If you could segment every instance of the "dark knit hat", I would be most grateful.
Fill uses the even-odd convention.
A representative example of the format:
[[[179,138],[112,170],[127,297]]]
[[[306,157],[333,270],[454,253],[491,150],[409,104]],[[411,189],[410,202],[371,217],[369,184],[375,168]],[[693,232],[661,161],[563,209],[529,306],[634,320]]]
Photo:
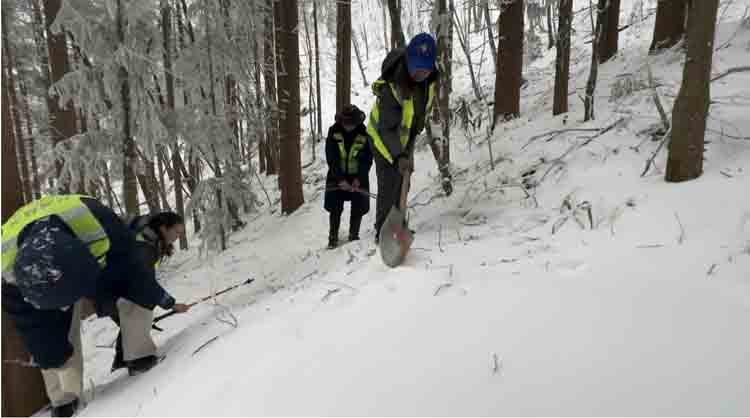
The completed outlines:
[[[335,121],[342,125],[358,125],[364,122],[365,118],[365,113],[359,109],[356,105],[350,104],[344,106],[342,110],[335,117]]]

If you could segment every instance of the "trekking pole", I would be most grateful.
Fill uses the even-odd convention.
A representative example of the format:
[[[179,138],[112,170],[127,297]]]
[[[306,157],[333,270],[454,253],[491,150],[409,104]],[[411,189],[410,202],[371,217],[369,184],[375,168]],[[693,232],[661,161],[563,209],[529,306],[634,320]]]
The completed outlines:
[[[374,199],[377,199],[377,194],[372,193],[366,190],[356,189],[346,189],[339,187],[335,187],[331,188],[328,188],[324,190],[324,192],[337,191],[345,191],[357,193],[370,197]]]
[[[255,279],[251,278],[243,282],[232,286],[231,286],[220,291],[215,294],[204,297],[187,305],[187,306],[191,307],[203,302],[207,301],[242,286],[252,283]],[[162,332],[162,329],[157,326],[156,327],[156,323],[162,320],[174,315],[179,312],[174,310],[170,310],[170,311],[160,315],[155,318],[152,323],[152,328]]]

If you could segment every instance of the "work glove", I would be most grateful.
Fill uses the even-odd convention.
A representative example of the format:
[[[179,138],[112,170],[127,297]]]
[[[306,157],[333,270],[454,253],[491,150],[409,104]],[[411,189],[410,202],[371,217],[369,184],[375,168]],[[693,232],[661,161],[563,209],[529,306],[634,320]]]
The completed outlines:
[[[341,190],[347,191],[351,191],[352,189],[352,187],[347,181],[343,180],[339,182],[338,185]]]
[[[413,167],[412,162],[410,158],[406,156],[400,156],[397,161],[397,166],[399,173],[403,176],[409,175],[413,171]]]

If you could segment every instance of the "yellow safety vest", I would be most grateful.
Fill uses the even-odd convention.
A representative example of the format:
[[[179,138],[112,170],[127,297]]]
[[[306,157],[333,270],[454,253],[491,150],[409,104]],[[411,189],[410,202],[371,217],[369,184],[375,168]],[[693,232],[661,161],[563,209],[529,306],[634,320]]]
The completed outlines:
[[[98,261],[102,267],[106,265],[106,254],[110,247],[110,241],[103,227],[87,206],[80,199],[89,196],[77,195],[58,195],[56,196],[47,196],[32,202],[18,209],[14,214],[2,227],[2,275],[9,275],[12,271],[17,253],[18,245],[17,239],[22,230],[29,224],[40,219],[53,215],[60,217],[65,224],[74,232],[76,236],[88,246],[91,253]]]
[[[359,173],[359,163],[358,159],[361,151],[367,144],[367,137],[363,135],[357,135],[348,153],[347,152],[345,146],[345,139],[341,132],[336,132],[333,136],[338,146],[340,157],[340,166],[343,173],[349,175],[354,175]]]
[[[153,243],[147,239],[145,237],[142,232],[138,232],[136,236],[136,241],[144,242],[153,245]],[[156,268],[160,265],[161,260],[161,256],[157,255],[157,260],[154,264],[155,269]],[[157,253],[158,251],[158,245],[157,247]]]
[[[383,92],[383,88],[387,85],[390,89],[393,96],[402,109],[402,118],[399,130],[399,139],[403,148],[408,144],[410,131],[413,123],[415,114],[414,101],[412,97],[403,99],[392,82],[379,79],[373,83],[372,89],[377,98],[376,103],[370,114],[367,130],[369,135],[372,137],[375,149],[389,162],[393,164],[394,160],[387,147],[383,142],[377,128],[380,117],[380,102]],[[427,102],[425,108],[425,120],[430,111],[435,94],[436,81],[434,81],[429,84]]]

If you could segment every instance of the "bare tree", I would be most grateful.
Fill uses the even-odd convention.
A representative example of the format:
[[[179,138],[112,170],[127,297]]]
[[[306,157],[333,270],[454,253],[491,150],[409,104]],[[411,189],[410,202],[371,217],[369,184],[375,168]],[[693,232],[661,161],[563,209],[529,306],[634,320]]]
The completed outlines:
[[[556,43],[554,26],[553,19],[553,11],[556,3],[562,0],[545,0],[545,5],[547,25],[548,45],[548,49],[552,49]]]
[[[401,18],[401,0],[388,0],[388,6],[391,22],[391,47],[392,49],[405,47],[406,43],[402,27]]]
[[[595,98],[595,93],[598,74],[598,68],[599,60],[598,55],[601,48],[599,46],[603,35],[604,23],[604,13],[607,0],[599,0],[596,10],[596,21],[594,29],[594,38],[592,44],[592,51],[590,71],[586,86],[585,92],[584,105],[585,109],[584,121],[594,120],[595,116],[594,106]],[[594,17],[593,5],[591,5],[591,19],[593,25]]]
[[[123,199],[127,213],[133,215],[138,215],[140,212],[138,202],[138,183],[135,171],[137,160],[136,146],[131,131],[131,111],[129,77],[128,70],[124,65],[120,65],[118,72],[118,78],[120,85],[120,97],[122,109],[122,127],[123,153],[124,157],[123,164],[123,178],[122,189]],[[117,0],[117,31],[119,44],[121,48],[125,43],[125,27],[127,24],[123,3],[125,0]]]
[[[475,74],[471,56],[471,50],[469,42],[470,41],[469,34],[462,25],[459,17],[455,9],[451,10],[453,18],[453,26],[456,27],[458,39],[464,53],[466,59],[474,94],[477,100],[481,100],[482,96],[478,80]]]
[[[2,310],[2,416],[30,416],[49,402],[47,398],[45,388],[40,371],[36,368],[24,367],[20,363],[28,362],[30,357],[21,338],[7,314]],[[2,223],[4,224],[23,203],[23,197],[21,193],[21,181],[16,158],[14,133],[11,125],[10,94],[6,73],[2,71],[2,119],[1,123],[2,133],[2,202]]]
[[[265,29],[264,47],[265,67],[264,71],[266,108],[269,117],[266,124],[266,132],[265,153],[267,157],[266,166],[266,175],[278,174],[279,163],[277,150],[279,138],[278,101],[276,83],[276,61],[275,34],[274,23],[277,6],[273,0],[266,0],[266,14],[264,15]]]
[[[352,42],[351,37],[352,32],[351,19],[351,0],[337,0],[337,30],[336,53],[336,113],[340,112],[345,105],[350,104],[351,98],[351,46]]]
[[[299,65],[299,49],[297,28],[298,22],[298,15],[297,0],[279,0],[279,7],[280,17],[277,29],[277,43],[279,47],[278,61],[283,63],[284,71],[280,71],[278,75],[280,114],[281,139],[280,154],[280,181],[282,212],[286,214],[292,213],[304,203],[302,187],[300,145],[300,118]]]
[[[438,40],[437,44],[438,56],[437,65],[440,72],[437,93],[437,106],[434,106],[432,117],[434,122],[440,126],[439,141],[430,140],[431,145],[441,176],[441,182],[446,195],[450,195],[453,189],[450,171],[450,97],[452,90],[452,48],[453,20],[451,15],[454,8],[453,0],[438,0],[436,4],[438,11],[438,24],[436,29]],[[428,123],[428,135],[433,136],[432,129]]]
[[[713,49],[718,8],[718,0],[690,1],[688,12],[687,57],[684,67],[682,84],[673,109],[671,140],[669,148],[665,179],[669,182],[679,182],[694,179],[700,176],[703,171],[704,140],[710,99],[710,89]]]
[[[320,53],[319,44],[318,25],[317,0],[312,0],[313,4],[313,26],[315,41],[315,56],[316,78],[316,91],[318,108],[317,111],[317,137],[319,141],[323,136],[322,117],[321,85],[320,80]]]
[[[167,112],[175,112],[175,94],[174,79],[172,63],[173,46],[172,25],[172,8],[169,0],[161,0],[161,11],[164,57],[164,72],[167,100]],[[168,132],[170,136],[169,141],[172,145],[171,150],[172,156],[173,176],[176,210],[178,214],[184,217],[184,202],[181,165],[183,166],[180,156],[180,150],[176,134],[176,126],[168,126]],[[184,250],[188,248],[186,234],[180,235],[180,248]]]
[[[21,78],[20,86],[20,90],[23,100],[24,114],[26,121],[28,140],[29,158],[31,173],[30,172],[32,187],[32,198],[37,199],[41,197],[41,189],[38,166],[36,155],[36,149],[33,128],[33,123],[29,101],[29,93],[25,81]]]
[[[653,37],[650,47],[650,52],[655,52],[663,48],[670,48],[679,42],[685,34],[686,22],[686,12],[688,4],[688,0],[659,0],[657,4],[657,9]]]
[[[4,70],[7,74],[6,80],[8,84],[7,88],[9,92],[11,112],[11,123],[14,129],[16,150],[17,154],[17,162],[19,166],[21,175],[21,193],[25,203],[32,200],[32,191],[28,163],[26,156],[26,148],[24,142],[21,124],[18,95],[17,92],[14,72],[15,68],[15,61],[14,50],[10,44],[10,40],[8,20],[8,15],[16,12],[12,10],[5,10],[2,14],[2,21],[3,47],[5,66]]]
[[[556,65],[553,108],[553,115],[556,115],[568,112],[568,91],[570,64],[570,45],[572,21],[572,6],[573,0],[559,0],[559,32],[557,36]]]
[[[59,81],[66,73],[70,71],[67,48],[66,38],[64,33],[52,34],[51,26],[61,7],[61,0],[44,0],[45,25],[49,57],[50,81],[53,84]],[[54,146],[71,137],[76,134],[76,126],[75,115],[72,104],[68,103],[61,107],[57,95],[48,94],[47,101],[49,112],[50,135]],[[59,182],[58,189],[63,192],[69,192],[69,186],[66,182],[61,180],[62,160],[56,160],[57,177]]]
[[[515,0],[511,2],[505,2],[501,4],[499,27],[498,59],[496,75],[494,113],[493,127],[496,123],[499,116],[507,119],[520,117],[520,90],[522,78],[524,26],[524,15],[523,0]]]
[[[353,32],[352,34],[352,42],[355,52],[356,57],[363,81],[364,87],[367,87],[369,84],[367,80],[365,70],[362,61],[359,45],[357,38]]]
[[[491,19],[489,7],[489,0],[482,0],[482,6],[484,10],[485,23],[493,62],[493,66],[497,66],[497,50],[495,42],[494,35],[492,29],[493,24]]]
[[[314,89],[314,66],[312,45],[307,16],[304,4],[303,5],[303,11],[302,15],[305,33],[305,41],[303,45],[305,46],[305,54],[308,59],[308,64],[307,68],[308,72],[308,96],[309,118],[311,138],[311,143],[312,161],[316,161],[316,146],[317,130],[315,120],[315,114],[320,111],[320,102],[315,102]]]
[[[608,0],[602,18],[603,22],[602,37],[599,42],[599,63],[604,63],[616,55],[618,49],[619,29],[620,0]]]

